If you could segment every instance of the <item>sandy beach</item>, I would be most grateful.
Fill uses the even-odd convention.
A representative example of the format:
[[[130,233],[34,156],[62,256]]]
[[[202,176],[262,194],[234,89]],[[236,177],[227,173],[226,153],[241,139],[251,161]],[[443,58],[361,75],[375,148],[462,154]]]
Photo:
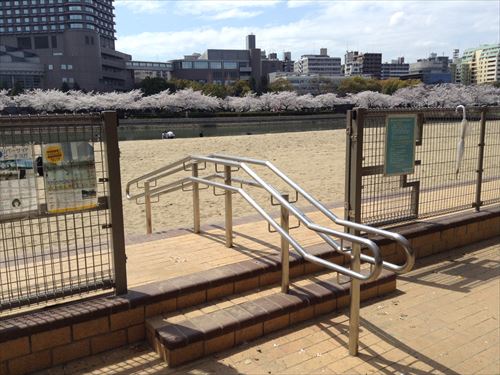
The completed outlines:
[[[283,171],[319,200],[327,204],[343,202],[344,192],[345,148],[345,130],[239,136],[213,137],[165,140],[135,141],[120,142],[122,185],[134,178],[191,154],[204,155],[212,153],[221,153],[270,160]],[[191,193],[180,191],[161,196],[159,203],[153,203],[153,232],[179,228],[191,228],[193,220],[192,200]],[[211,189],[201,191],[201,225],[223,221],[224,209],[224,197],[215,197]],[[138,205],[133,201],[127,201],[124,197],[124,207],[125,229],[127,235],[145,234],[145,222],[144,205]],[[254,215],[255,211],[240,197],[234,195],[233,206],[234,217]],[[267,171],[256,167],[256,171],[270,182],[280,191],[291,193],[280,181]],[[258,188],[250,188],[253,197],[265,208],[272,209],[269,200],[269,195]],[[199,175],[207,175],[215,173],[212,165]],[[306,201],[299,201],[298,206],[308,206]],[[247,177],[239,171],[234,176]],[[175,180],[171,177],[163,182]],[[176,177],[181,178],[181,173]]]

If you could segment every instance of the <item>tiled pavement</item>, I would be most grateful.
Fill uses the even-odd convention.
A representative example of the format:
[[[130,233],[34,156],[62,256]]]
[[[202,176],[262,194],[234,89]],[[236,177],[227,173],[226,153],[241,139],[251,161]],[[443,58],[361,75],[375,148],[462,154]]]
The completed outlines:
[[[134,238],[134,243],[127,244],[127,274],[129,286],[134,286],[175,277],[253,258],[264,258],[268,255],[280,253],[280,236],[276,233],[269,233],[267,223],[256,217],[249,217],[241,219],[239,224],[234,226],[234,248],[228,248],[224,247],[225,235],[223,223],[206,226],[200,235],[195,234],[188,230],[179,230],[164,234],[156,234],[151,237]],[[324,242],[321,238],[302,226],[289,232],[304,247],[315,245]],[[335,229],[341,229],[323,215],[317,212],[312,212],[307,214],[314,222]],[[338,207],[331,210],[339,217],[343,217],[343,208]],[[291,227],[297,224],[296,219],[292,217],[289,222]]]
[[[407,275],[399,277],[398,292],[383,299],[373,300],[362,307],[361,351],[358,357],[349,357],[347,349],[347,335],[348,321],[346,311],[312,320],[238,347],[175,369],[168,369],[145,344],[139,344],[77,361],[43,372],[43,374],[129,374],[133,373],[150,374],[188,373],[193,374],[211,373],[226,374],[265,374],[346,373],[351,374],[388,373],[423,374],[432,373],[455,374],[500,374],[500,334],[499,329],[500,307],[500,236],[478,244],[427,258],[418,262],[416,269]]]

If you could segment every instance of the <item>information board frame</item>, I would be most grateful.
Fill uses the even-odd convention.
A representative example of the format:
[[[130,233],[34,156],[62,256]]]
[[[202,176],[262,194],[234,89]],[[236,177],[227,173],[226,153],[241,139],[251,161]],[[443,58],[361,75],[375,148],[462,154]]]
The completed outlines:
[[[389,114],[391,115],[386,115],[385,128],[384,162],[384,176],[397,176],[413,174],[415,173],[415,164],[418,123],[417,114]],[[402,136],[406,136],[410,135],[411,138],[407,138],[404,145],[398,144],[400,150],[394,151],[394,134],[391,129],[402,130],[399,135]],[[400,157],[403,152],[409,152],[409,154],[402,165],[395,165],[395,154]],[[400,127],[410,125],[404,120],[411,121],[412,131],[410,132],[405,131]],[[405,147],[405,143],[411,145],[411,149],[401,150],[401,146]],[[399,125],[400,129],[396,129]]]

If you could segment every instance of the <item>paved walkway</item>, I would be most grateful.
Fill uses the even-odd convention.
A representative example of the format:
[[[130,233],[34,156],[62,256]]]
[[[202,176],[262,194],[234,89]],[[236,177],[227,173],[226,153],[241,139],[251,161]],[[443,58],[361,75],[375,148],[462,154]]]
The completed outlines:
[[[70,363],[41,373],[46,374],[192,374],[216,373],[221,374],[298,374],[315,373],[336,374],[402,373],[423,374],[432,373],[455,374],[500,374],[500,334],[499,329],[500,307],[500,237],[419,261],[416,269],[407,275],[399,278],[397,292],[386,298],[374,300],[362,307],[361,347],[359,357],[349,357],[347,349],[348,318],[345,311],[329,316],[305,322],[299,325],[176,369],[170,369],[143,343]]]
[[[258,217],[246,217],[239,225],[234,225],[233,236],[234,248],[227,248],[224,244],[225,238],[224,223],[206,226],[200,235],[195,234],[188,230],[179,230],[151,236],[143,236],[134,239],[136,243],[127,244],[127,269],[128,285],[132,287],[143,284],[183,275],[253,258],[264,258],[269,255],[280,253],[280,235],[276,233],[270,233],[266,222]],[[290,234],[304,247],[315,245],[324,242],[320,237],[303,227],[291,230]],[[307,214],[314,222],[334,229],[343,230],[322,214],[316,211]],[[331,210],[339,217],[343,217],[343,208],[336,207]],[[297,219],[290,217],[290,227],[297,226]]]

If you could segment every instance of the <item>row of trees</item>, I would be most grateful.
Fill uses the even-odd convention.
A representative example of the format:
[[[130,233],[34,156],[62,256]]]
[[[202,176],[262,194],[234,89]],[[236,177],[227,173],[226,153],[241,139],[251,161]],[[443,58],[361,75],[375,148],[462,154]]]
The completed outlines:
[[[147,77],[137,86],[146,96],[153,95],[169,89],[173,93],[179,90],[190,88],[194,91],[200,91],[204,94],[222,98],[229,96],[243,96],[255,90],[251,81],[239,80],[227,85],[212,83],[201,83],[196,81],[177,79],[173,79],[168,81],[162,78],[153,78]],[[336,93],[342,96],[352,93],[357,93],[365,91],[372,91],[390,95],[402,88],[415,86],[421,83],[419,80],[402,80],[395,78],[383,80],[379,80],[356,76],[343,79],[340,83],[331,80],[325,77],[319,77],[311,79],[310,86],[314,87],[314,91],[319,94]],[[285,91],[294,91],[294,88],[288,80],[282,78],[265,85],[262,92],[271,92],[275,93]]]
[[[0,90],[0,111],[10,108],[28,108],[37,112],[78,112],[108,110],[167,112],[173,113],[187,111],[214,112],[222,111],[239,112],[266,112],[331,110],[340,105],[350,105],[369,108],[413,107],[451,107],[461,104],[468,106],[487,105],[500,105],[500,88],[489,85],[477,85],[467,86],[451,84],[429,86],[421,85],[408,87],[398,89],[392,96],[374,91],[367,91],[341,96],[331,93],[314,96],[310,95],[298,95],[294,92],[286,91],[258,95],[248,92],[243,96],[228,96],[224,99],[188,88],[172,92],[168,89],[146,97],[141,90],[134,90],[129,92],[87,93],[81,91],[37,90],[28,91],[12,97],[7,90]]]

